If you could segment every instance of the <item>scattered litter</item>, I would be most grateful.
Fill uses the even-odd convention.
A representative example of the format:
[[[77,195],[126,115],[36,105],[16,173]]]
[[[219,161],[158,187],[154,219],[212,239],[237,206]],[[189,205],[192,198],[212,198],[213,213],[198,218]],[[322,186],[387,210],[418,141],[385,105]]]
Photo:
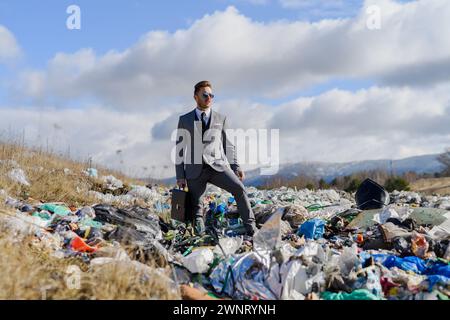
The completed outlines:
[[[9,208],[7,212],[0,210],[0,220],[6,225],[11,241],[20,241],[33,235],[33,243],[51,251],[51,255],[60,259],[78,257],[89,263],[90,268],[98,268],[110,264],[123,264],[151,276],[158,275],[157,269],[146,266],[147,262],[163,267],[171,266],[174,278],[166,281],[171,287],[177,283],[184,299],[218,299],[223,298],[261,300],[285,299],[304,300],[399,300],[448,299],[450,290],[450,214],[447,197],[421,195],[417,193],[394,191],[391,195],[373,181],[366,181],[353,198],[349,193],[330,190],[296,190],[284,187],[270,190],[246,189],[259,227],[252,239],[242,236],[245,231],[233,195],[209,185],[201,204],[205,212],[206,234],[197,237],[189,220],[184,222],[168,218],[171,211],[171,189],[156,186],[124,186],[123,182],[111,176],[101,178],[103,185],[87,193],[100,201],[97,205],[77,207],[62,203],[44,203],[11,198],[4,190],[0,190],[1,201]],[[94,177],[94,170],[87,170],[87,174]]]
[[[13,181],[26,186],[30,186],[30,185],[29,181],[28,181],[24,171],[23,170],[19,168],[14,168],[16,169],[12,169],[8,174],[8,177]]]
[[[123,188],[123,182],[120,180],[111,175],[107,176],[104,176],[102,179],[104,184],[104,188],[107,190],[115,191],[115,190]]]
[[[213,252],[207,248],[199,249],[194,251],[186,257],[183,257],[183,265],[192,273],[203,273],[207,272],[209,268],[209,264],[213,263],[214,257]]]
[[[97,178],[98,177],[98,173],[97,169],[93,168],[88,168],[85,172],[86,175],[93,178]]]
[[[219,243],[218,244],[214,249],[214,253],[217,255],[223,255],[227,256],[236,253],[240,248],[242,244],[243,240],[241,237],[228,238],[227,236],[227,238],[223,238],[219,239]]]
[[[312,239],[317,240],[321,238],[322,238],[324,231],[325,221],[321,219],[316,218],[308,221],[302,224],[298,230],[298,234],[300,235],[304,235],[306,239]]]

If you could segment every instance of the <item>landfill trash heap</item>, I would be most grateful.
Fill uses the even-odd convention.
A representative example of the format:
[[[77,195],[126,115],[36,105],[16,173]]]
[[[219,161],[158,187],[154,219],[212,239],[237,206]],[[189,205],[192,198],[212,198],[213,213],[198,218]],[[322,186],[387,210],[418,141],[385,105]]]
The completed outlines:
[[[159,186],[152,188],[133,186],[123,195],[90,191],[101,203],[78,208],[62,203],[44,203],[14,199],[0,190],[10,214],[0,214],[0,222],[6,224],[12,237],[32,236],[55,257],[62,259],[76,257],[93,267],[119,261],[130,264],[149,263],[159,266],[168,266],[172,269],[171,282],[180,289],[185,299],[233,299],[256,300],[290,299],[297,300],[448,300],[450,295],[450,197],[425,196],[412,192],[396,192],[389,194],[389,201],[380,208],[367,210],[358,209],[354,195],[342,191],[328,190],[296,190],[284,187],[271,190],[259,190],[253,187],[246,188],[257,221],[258,231],[251,239],[243,236],[245,231],[233,196],[209,184],[203,200],[206,234],[202,236],[195,235],[191,224],[170,219],[167,215],[170,211],[171,189]],[[103,178],[106,189],[115,190],[122,187],[121,181],[111,176]],[[136,198],[146,201],[146,207],[133,205]],[[113,206],[118,201],[122,206]]]

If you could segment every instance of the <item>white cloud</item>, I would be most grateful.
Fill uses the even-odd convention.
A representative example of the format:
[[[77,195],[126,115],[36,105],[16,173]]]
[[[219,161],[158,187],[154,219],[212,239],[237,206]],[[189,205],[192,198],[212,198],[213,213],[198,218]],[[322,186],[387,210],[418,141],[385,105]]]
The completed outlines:
[[[447,84],[430,89],[421,89],[378,87],[373,87],[355,92],[340,90],[331,90],[317,96],[297,99],[277,106],[270,106],[252,103],[244,100],[230,100],[219,103],[214,108],[227,116],[231,127],[244,129],[257,128],[271,128],[280,130],[280,162],[319,161],[332,161],[341,162],[370,159],[399,158],[422,154],[442,152],[450,143],[450,85]],[[154,127],[153,130],[164,135],[160,136],[161,141],[167,141],[169,132],[176,127],[178,115],[174,114]],[[246,158],[240,150],[241,161]]]
[[[329,161],[345,161],[387,158],[397,158],[421,154],[442,152],[446,146],[450,145],[450,93],[450,86],[446,85],[432,90],[423,90],[404,88],[374,87],[353,93],[340,90],[332,90],[316,97],[299,99],[279,107],[267,126],[281,129],[281,154],[284,161],[306,160]]]
[[[401,85],[399,86],[406,85],[418,87],[431,87],[438,83],[447,82],[449,81],[450,67],[450,58],[448,57],[441,59],[430,59],[430,61],[417,64],[413,63],[405,66],[401,66],[389,72],[380,79],[382,83],[394,86]]]
[[[450,42],[442,31],[450,29],[450,2],[442,0],[431,0],[402,4],[387,0],[379,0],[382,15],[382,29],[373,31],[366,28],[367,16],[363,8],[357,17],[350,19],[324,20],[316,23],[280,21],[268,23],[256,22],[241,14],[233,7],[206,16],[192,24],[188,29],[181,29],[173,33],[158,31],[148,32],[137,44],[122,52],[112,51],[105,55],[98,55],[90,49],[83,49],[73,54],[59,53],[50,62],[47,70],[38,70],[39,82],[32,76],[18,87],[30,95],[66,99],[89,97],[121,109],[140,109],[157,108],[161,102],[189,103],[192,95],[192,86],[199,80],[210,79],[223,95],[244,98],[250,94],[255,97],[281,97],[335,78],[366,78],[383,79],[399,68],[413,65],[418,66],[450,55]]]
[[[8,63],[13,60],[17,58],[21,55],[21,50],[14,36],[8,29],[1,25],[0,26],[0,63]]]
[[[193,86],[198,80],[210,79],[218,98],[214,108],[227,115],[230,125],[235,128],[279,128],[281,132],[281,162],[296,162],[304,160],[339,161],[404,157],[419,154],[440,152],[450,144],[450,84],[447,75],[450,42],[444,31],[450,28],[450,2],[442,0],[425,0],[402,4],[387,0],[379,0],[383,20],[381,30],[371,31],[366,28],[366,15],[363,9],[357,17],[349,19],[325,20],[315,23],[282,21],[262,23],[251,20],[232,7],[223,12],[216,12],[196,21],[188,28],[176,32],[152,31],[142,37],[135,45],[121,52],[112,51],[100,56],[90,49],[83,49],[73,53],[57,53],[44,70],[24,71],[15,87],[16,93],[35,100],[38,105],[56,105],[67,106],[68,102],[90,100],[103,107],[86,107],[79,109],[0,108],[0,128],[13,127],[19,134],[24,128],[31,142],[42,145],[49,139],[52,146],[65,151],[69,144],[72,151],[84,156],[92,155],[95,161],[120,167],[120,159],[132,172],[142,172],[143,167],[168,168],[160,176],[172,176],[174,171],[169,159],[173,143],[169,138],[180,114],[190,111],[195,106],[192,97]],[[260,98],[288,96],[316,84],[349,79],[371,79],[376,85],[355,92],[334,89],[315,96],[299,98],[276,106],[262,104]],[[58,123],[63,129],[57,129],[53,123]]]
[[[132,114],[113,111],[100,107],[93,107],[85,109],[27,108],[9,108],[1,107],[0,112],[0,138],[5,141],[15,141],[24,134],[28,145],[47,148],[55,152],[66,154],[70,148],[70,156],[85,161],[90,155],[94,162],[115,168],[121,169],[132,174],[144,174],[143,167],[156,166],[159,170],[170,161],[170,155],[171,143],[167,141],[154,143],[151,134],[150,130],[154,123],[163,120],[166,115],[156,113]],[[120,155],[116,154],[118,150],[122,151]],[[165,172],[166,176],[173,173]]]
[[[320,95],[298,99],[276,106],[271,106],[239,99],[220,101],[213,108],[226,115],[231,128],[273,128],[280,129],[280,159],[282,163],[314,160],[339,162],[369,159],[398,158],[421,154],[442,152],[450,143],[450,85],[446,84],[430,89],[421,89],[377,87],[352,92],[341,90],[331,90]],[[154,174],[163,177],[173,176],[174,170],[169,158],[174,144],[170,139],[170,135],[175,128],[180,114],[190,111],[192,107],[161,105],[159,112],[154,110],[140,113],[126,113],[98,107],[77,109],[0,108],[0,137],[8,137],[8,128],[13,128],[16,135],[24,131],[29,143],[45,146],[47,142],[56,150],[66,152],[69,145],[72,153],[86,159],[88,155],[93,156],[94,161],[118,168],[134,174],[143,174],[143,168],[156,168]],[[245,152],[240,149],[239,156],[242,163],[245,158]],[[122,150],[120,157],[116,150]],[[246,169],[253,167],[245,164]]]

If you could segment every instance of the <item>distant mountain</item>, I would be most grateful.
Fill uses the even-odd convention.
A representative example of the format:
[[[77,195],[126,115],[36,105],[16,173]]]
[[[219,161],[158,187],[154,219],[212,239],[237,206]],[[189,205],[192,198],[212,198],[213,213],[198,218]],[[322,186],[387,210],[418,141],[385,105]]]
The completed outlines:
[[[350,175],[357,172],[378,170],[391,171],[395,174],[402,174],[406,172],[414,172],[420,174],[427,173],[431,174],[442,171],[442,164],[437,161],[438,154],[416,156],[398,160],[391,160],[387,159],[379,160],[370,160],[341,163],[311,162],[302,162],[291,164],[280,165],[279,171],[276,175],[264,176],[260,174],[260,168],[246,172],[246,177],[245,184],[249,186],[260,186],[273,179],[282,178],[288,180],[293,179],[300,175],[304,175],[319,179],[322,178],[328,183],[337,177]],[[173,185],[176,181],[175,177],[159,180],[163,183]]]
[[[246,184],[256,186],[262,185],[268,181],[278,178],[293,179],[300,175],[304,175],[320,179],[323,178],[327,183],[337,177],[350,175],[357,172],[378,170],[391,171],[395,174],[402,174],[406,172],[414,172],[419,174],[440,172],[442,169],[442,164],[437,159],[438,154],[432,155],[416,156],[398,160],[391,160],[387,159],[379,160],[370,160],[341,163],[309,162],[303,162],[292,164],[281,165],[278,174],[273,176],[262,176],[259,169],[249,171],[247,175]]]

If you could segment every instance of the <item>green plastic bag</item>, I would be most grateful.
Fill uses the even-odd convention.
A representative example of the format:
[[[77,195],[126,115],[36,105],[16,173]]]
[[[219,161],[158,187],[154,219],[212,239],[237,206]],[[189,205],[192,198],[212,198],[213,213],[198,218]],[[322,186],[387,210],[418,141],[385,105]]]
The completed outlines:
[[[80,223],[80,225],[85,226],[93,227],[94,228],[101,229],[103,225],[101,222],[96,221],[92,219],[83,219]]]
[[[51,219],[51,215],[47,212],[43,211],[44,212],[35,212],[31,215],[34,217],[38,217],[44,220],[49,220]]]
[[[365,289],[359,289],[349,293],[345,292],[341,292],[337,293],[326,291],[321,294],[321,298],[325,300],[381,300],[381,299]]]
[[[64,206],[57,205],[53,204],[44,204],[40,206],[40,207],[41,210],[45,210],[53,213],[60,216],[65,216],[71,213],[70,209]]]

